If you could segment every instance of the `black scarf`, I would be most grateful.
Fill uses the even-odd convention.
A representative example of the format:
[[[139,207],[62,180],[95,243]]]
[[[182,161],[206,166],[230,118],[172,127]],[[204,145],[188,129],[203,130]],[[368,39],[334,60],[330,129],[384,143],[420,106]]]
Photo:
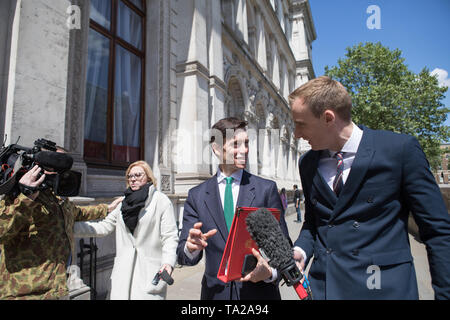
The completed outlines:
[[[138,190],[134,191],[129,188],[124,193],[125,197],[122,203],[121,209],[124,222],[132,234],[136,227],[140,210],[145,206],[145,202],[148,198],[149,188],[152,184],[151,182],[145,185]]]

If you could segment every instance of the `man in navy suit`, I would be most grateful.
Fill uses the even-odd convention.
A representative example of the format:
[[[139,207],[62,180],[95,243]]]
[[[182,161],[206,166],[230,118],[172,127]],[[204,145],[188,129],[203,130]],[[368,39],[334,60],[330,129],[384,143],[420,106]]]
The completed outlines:
[[[220,161],[219,168],[216,175],[189,191],[184,207],[183,220],[183,225],[177,250],[178,262],[183,265],[196,265],[205,251],[205,271],[202,281],[201,300],[237,300],[280,299],[277,272],[269,266],[266,260],[256,250],[252,251],[258,262],[256,268],[249,274],[238,281],[225,283],[217,278],[217,274],[225,247],[235,207],[257,207],[276,208],[281,211],[280,224],[281,228],[288,239],[289,237],[283,210],[276,183],[253,175],[244,170],[246,166],[248,157],[248,136],[246,130],[247,122],[232,117],[220,120],[213,127],[213,133],[210,141],[213,151]]]
[[[358,127],[351,120],[351,98],[342,84],[325,76],[311,80],[295,90],[289,97],[295,128],[295,137],[307,140],[312,148],[298,162],[305,199],[305,221],[294,248],[294,257],[302,268],[315,256],[308,274],[315,299],[418,299],[418,288],[408,234],[408,216],[411,212],[419,228],[420,237],[426,246],[435,297],[441,299],[450,299],[450,219],[441,194],[430,170],[428,162],[417,140],[411,136],[385,131],[375,131],[363,126]]]

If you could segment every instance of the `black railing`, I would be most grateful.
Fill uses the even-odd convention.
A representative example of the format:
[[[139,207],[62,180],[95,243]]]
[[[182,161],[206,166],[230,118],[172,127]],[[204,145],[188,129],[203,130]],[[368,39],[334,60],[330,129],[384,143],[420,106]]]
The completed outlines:
[[[77,255],[80,259],[80,277],[85,280],[84,265],[84,260],[85,256],[89,255],[89,270],[88,277],[89,281],[88,281],[91,292],[91,300],[96,300],[97,296],[96,286],[97,274],[97,252],[98,248],[96,244],[95,238],[90,237],[89,240],[89,244],[85,244],[84,239],[80,239],[79,244],[80,249],[80,253]]]

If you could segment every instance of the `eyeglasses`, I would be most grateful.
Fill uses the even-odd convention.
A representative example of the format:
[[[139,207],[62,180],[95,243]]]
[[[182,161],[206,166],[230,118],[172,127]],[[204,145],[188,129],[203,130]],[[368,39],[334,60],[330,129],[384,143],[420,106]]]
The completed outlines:
[[[142,172],[134,174],[130,174],[127,176],[128,180],[130,180],[134,178],[139,179],[141,179],[145,174]]]

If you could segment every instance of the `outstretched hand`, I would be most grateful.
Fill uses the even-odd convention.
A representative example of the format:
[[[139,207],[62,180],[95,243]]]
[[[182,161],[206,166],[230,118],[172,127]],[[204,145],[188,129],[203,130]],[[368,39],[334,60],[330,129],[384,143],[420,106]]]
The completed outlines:
[[[189,231],[189,235],[187,239],[186,246],[189,251],[189,252],[193,252],[197,250],[202,250],[208,245],[207,241],[210,237],[214,236],[217,232],[217,229],[214,229],[210,230],[206,233],[202,233],[201,229],[202,225],[202,222],[198,222],[194,224],[194,226]]]
[[[117,206],[118,204],[122,202],[125,197],[124,196],[116,198],[112,203],[108,205],[108,213],[112,212]]]

